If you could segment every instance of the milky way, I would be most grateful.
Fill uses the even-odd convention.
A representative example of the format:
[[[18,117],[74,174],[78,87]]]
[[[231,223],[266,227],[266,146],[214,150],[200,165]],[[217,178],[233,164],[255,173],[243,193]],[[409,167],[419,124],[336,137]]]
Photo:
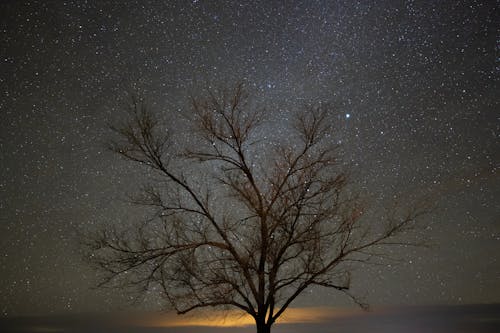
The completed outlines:
[[[402,261],[382,267],[360,268],[353,287],[372,304],[443,304],[500,302],[500,181],[498,175],[500,121],[498,117],[500,49],[498,30],[498,10],[494,1],[195,1],[93,1],[2,1],[0,31],[0,305],[3,315],[113,309],[126,303],[126,292],[89,290],[97,281],[94,273],[82,260],[79,249],[79,233],[104,223],[114,223],[142,215],[122,200],[140,180],[141,173],[104,149],[109,133],[106,124],[121,118],[120,106],[126,91],[140,88],[157,110],[169,110],[172,128],[188,109],[187,97],[208,81],[218,85],[244,79],[260,104],[277,120],[277,132],[291,110],[310,101],[330,102],[336,110],[336,140],[342,143],[346,161],[353,167],[354,181],[375,203],[390,200],[397,194],[405,198],[424,194],[436,202],[437,209],[428,219],[425,234],[432,244],[430,249],[403,249],[399,256]],[[297,302],[301,305],[348,305],[349,301],[330,292],[314,290]]]

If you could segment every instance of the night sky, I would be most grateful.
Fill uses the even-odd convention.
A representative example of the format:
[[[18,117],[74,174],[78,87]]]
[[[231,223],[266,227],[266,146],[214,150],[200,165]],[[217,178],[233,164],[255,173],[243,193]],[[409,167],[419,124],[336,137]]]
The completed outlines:
[[[125,92],[140,89],[155,110],[167,112],[171,127],[183,128],[189,94],[195,94],[205,83],[226,84],[244,79],[258,104],[264,105],[276,123],[262,136],[279,134],[291,111],[309,101],[329,101],[336,109],[335,139],[342,143],[345,159],[352,167],[354,183],[376,204],[389,201],[398,193],[403,199],[424,196],[436,203],[436,210],[427,217],[424,237],[433,245],[429,248],[408,248],[397,251],[401,262],[380,267],[360,267],[353,279],[353,290],[374,305],[472,304],[500,302],[500,136],[499,99],[500,43],[498,10],[495,1],[207,1],[6,1],[0,2],[0,310],[3,316],[113,310],[126,305],[127,294],[118,290],[92,290],[98,277],[82,260],[78,235],[97,226],[133,220],[143,215],[123,199],[141,182],[142,173],[104,148],[111,134],[106,124],[121,118]],[[332,291],[312,290],[297,301],[296,306],[352,306],[349,300]],[[142,307],[154,308],[157,299],[152,295]]]

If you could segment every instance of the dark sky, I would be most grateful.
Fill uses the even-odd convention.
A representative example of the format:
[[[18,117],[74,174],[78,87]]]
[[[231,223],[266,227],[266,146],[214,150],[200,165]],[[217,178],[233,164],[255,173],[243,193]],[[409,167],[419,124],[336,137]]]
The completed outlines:
[[[168,110],[175,128],[177,116],[187,111],[187,97],[207,81],[222,85],[242,78],[275,119],[286,118],[290,110],[306,101],[329,101],[335,106],[339,141],[343,143],[346,159],[353,165],[356,184],[377,203],[402,192],[404,198],[429,194],[439,207],[429,218],[425,236],[434,245],[429,249],[403,249],[399,254],[403,262],[382,267],[360,268],[354,279],[354,290],[374,305],[403,304],[447,304],[500,302],[500,181],[498,171],[500,159],[499,76],[500,60],[499,19],[495,1],[207,1],[6,1],[0,2],[0,305],[2,315],[110,310],[124,303],[127,295],[118,291],[97,291],[88,289],[96,283],[95,273],[82,263],[78,245],[78,232],[101,224],[118,223],[141,215],[123,201],[125,194],[134,188],[142,175],[102,147],[109,135],[106,123],[121,118],[120,106],[127,89],[141,89],[157,110]],[[298,301],[297,305],[349,305],[349,301],[329,291],[313,290]]]

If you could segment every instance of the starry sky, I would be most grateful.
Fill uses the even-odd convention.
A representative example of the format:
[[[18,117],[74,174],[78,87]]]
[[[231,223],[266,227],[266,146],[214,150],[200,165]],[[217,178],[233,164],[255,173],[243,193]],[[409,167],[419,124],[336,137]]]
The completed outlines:
[[[388,201],[397,193],[406,198],[424,195],[436,203],[437,208],[426,220],[425,237],[433,245],[429,248],[409,248],[398,251],[401,262],[380,267],[360,267],[353,280],[353,289],[373,305],[463,304],[500,302],[500,145],[499,90],[500,52],[499,17],[496,1],[350,1],[319,0],[275,1],[17,1],[0,2],[0,313],[4,316],[110,310],[124,305],[129,295],[116,290],[93,290],[97,276],[82,260],[79,245],[79,233],[103,224],[120,223],[142,215],[123,198],[141,182],[142,173],[104,149],[110,133],[106,124],[120,119],[125,92],[135,88],[143,92],[156,110],[168,110],[174,128],[188,110],[186,99],[205,83],[224,84],[244,79],[255,99],[275,118],[277,134],[291,111],[309,100],[331,102],[336,112],[336,140],[342,143],[345,160],[351,164],[356,185],[376,203]],[[297,306],[350,306],[349,300],[325,290],[312,290],[297,302]],[[154,307],[154,299],[142,306]]]

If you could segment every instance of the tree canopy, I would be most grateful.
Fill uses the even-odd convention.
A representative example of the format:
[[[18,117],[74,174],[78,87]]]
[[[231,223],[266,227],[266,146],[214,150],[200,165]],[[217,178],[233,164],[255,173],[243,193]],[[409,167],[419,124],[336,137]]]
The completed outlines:
[[[110,227],[92,237],[89,243],[93,262],[106,274],[102,284],[128,286],[141,292],[154,287],[159,288],[168,305],[181,314],[205,307],[235,307],[253,316],[258,332],[269,332],[272,325],[306,289],[315,286],[332,288],[348,295],[360,305],[365,305],[349,291],[352,266],[384,255],[384,247],[410,243],[400,236],[415,226],[415,220],[425,212],[424,206],[413,204],[404,208],[396,206],[381,218],[367,215],[362,201],[350,189],[349,169],[341,162],[338,145],[331,139],[333,109],[327,104],[304,106],[296,112],[281,140],[272,144],[264,142],[259,130],[269,122],[264,111],[255,108],[242,83],[230,89],[207,90],[204,95],[190,98],[190,106],[193,113],[189,143],[179,141],[158,118],[143,99],[134,96],[130,101],[127,120],[112,127],[116,139],[110,143],[111,150],[141,167],[151,170],[151,177],[133,200],[135,204],[148,207],[154,212],[153,217],[133,228]]]

